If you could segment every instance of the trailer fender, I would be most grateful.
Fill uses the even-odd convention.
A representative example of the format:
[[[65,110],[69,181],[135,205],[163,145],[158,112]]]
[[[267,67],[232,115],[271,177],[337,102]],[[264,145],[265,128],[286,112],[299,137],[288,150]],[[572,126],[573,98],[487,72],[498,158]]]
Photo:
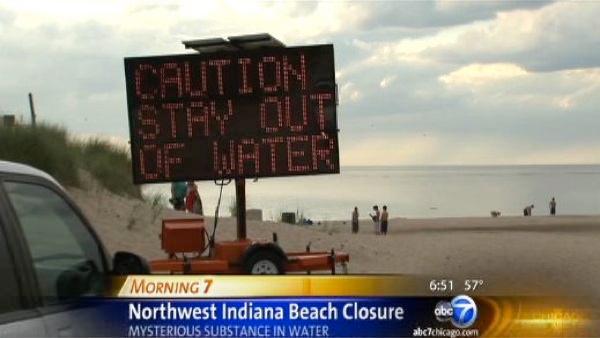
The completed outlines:
[[[275,274],[281,274],[285,273],[285,268],[287,261],[287,256],[277,244],[273,243],[255,243],[248,248],[243,256],[242,265],[246,273],[251,274],[272,274],[274,268],[276,270]],[[262,269],[266,271],[257,271]]]
[[[283,262],[287,262],[288,260],[287,256],[280,246],[274,243],[254,243],[248,247],[242,258],[242,263],[245,263],[251,257],[256,253],[263,250],[272,252],[278,255]]]

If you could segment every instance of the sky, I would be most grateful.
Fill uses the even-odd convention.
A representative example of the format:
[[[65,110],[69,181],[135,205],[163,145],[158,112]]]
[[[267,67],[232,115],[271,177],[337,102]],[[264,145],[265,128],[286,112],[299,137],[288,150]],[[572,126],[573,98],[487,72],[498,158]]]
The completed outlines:
[[[29,112],[27,94],[33,91],[38,119],[63,126],[78,135],[100,135],[124,141],[128,140],[128,128],[123,57],[186,53],[181,40],[268,32],[288,45],[333,43],[335,49],[336,79],[340,90],[338,113],[341,165],[565,164],[600,163],[600,1],[553,2],[549,1],[381,1],[359,2],[149,1],[97,0],[10,1],[0,0],[0,114],[15,113],[28,123]]]

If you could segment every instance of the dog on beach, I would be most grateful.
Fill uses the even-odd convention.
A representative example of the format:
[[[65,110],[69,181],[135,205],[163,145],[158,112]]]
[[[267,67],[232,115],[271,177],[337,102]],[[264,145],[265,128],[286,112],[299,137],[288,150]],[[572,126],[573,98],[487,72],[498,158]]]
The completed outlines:
[[[497,218],[497,217],[501,216],[501,212],[496,210],[492,210],[491,212],[490,210],[490,213],[493,218]]]

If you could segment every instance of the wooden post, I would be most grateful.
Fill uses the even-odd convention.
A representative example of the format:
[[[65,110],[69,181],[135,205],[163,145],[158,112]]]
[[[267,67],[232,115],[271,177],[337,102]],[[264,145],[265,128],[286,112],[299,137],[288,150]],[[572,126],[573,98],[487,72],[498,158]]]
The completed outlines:
[[[235,178],[236,194],[236,198],[237,220],[237,240],[246,240],[246,207],[245,184],[245,178]]]
[[[29,101],[31,116],[31,124],[34,128],[36,125],[36,117],[34,105],[33,101],[33,97],[32,93],[28,93]]]

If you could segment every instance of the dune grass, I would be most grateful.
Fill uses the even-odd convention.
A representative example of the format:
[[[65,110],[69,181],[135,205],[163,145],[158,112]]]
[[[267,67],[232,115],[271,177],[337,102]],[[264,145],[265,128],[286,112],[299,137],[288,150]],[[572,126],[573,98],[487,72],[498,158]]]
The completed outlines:
[[[64,185],[68,186],[81,187],[81,182],[78,173],[79,168],[87,171],[102,185],[108,190],[117,194],[141,198],[140,188],[132,184],[131,163],[127,150],[114,146],[108,142],[97,139],[82,141],[71,140],[65,128],[47,125],[38,125],[34,128],[24,125],[20,125],[12,127],[0,127],[0,160],[12,161],[27,164],[47,172]]]
[[[79,161],[82,168],[91,174],[107,189],[117,194],[137,197],[141,197],[139,186],[135,186],[132,182],[131,163],[127,150],[120,148],[105,141],[97,139],[92,139],[87,141],[79,143],[78,146],[80,156]]]
[[[78,150],[74,146],[67,141],[67,134],[65,130],[57,127],[49,126],[40,126],[35,128],[20,126],[13,127],[0,127],[0,159],[27,164],[47,172],[53,176],[63,184],[73,186],[79,186],[80,182],[75,168],[78,168],[77,157],[73,154]]]

